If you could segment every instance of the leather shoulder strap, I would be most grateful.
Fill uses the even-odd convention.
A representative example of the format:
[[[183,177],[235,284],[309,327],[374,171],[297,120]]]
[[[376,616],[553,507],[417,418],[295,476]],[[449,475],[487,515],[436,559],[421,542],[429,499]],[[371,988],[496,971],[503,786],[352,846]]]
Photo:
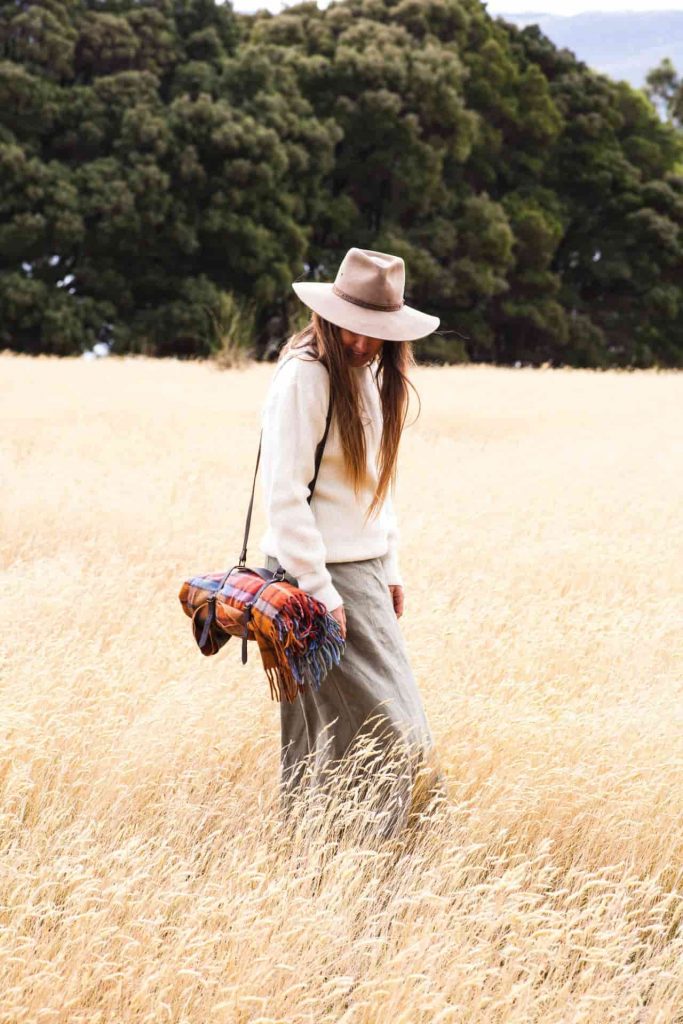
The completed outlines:
[[[332,393],[330,389],[330,395],[325,427],[323,436],[316,448],[314,464],[314,475],[309,484],[309,494],[306,501],[310,504],[317,479],[326,441],[330,428],[333,410]],[[261,430],[252,486],[245,527],[242,549],[238,565],[246,566],[247,547],[253,508],[256,481],[260,459],[262,442],[262,432]],[[283,360],[282,365],[293,357]]]

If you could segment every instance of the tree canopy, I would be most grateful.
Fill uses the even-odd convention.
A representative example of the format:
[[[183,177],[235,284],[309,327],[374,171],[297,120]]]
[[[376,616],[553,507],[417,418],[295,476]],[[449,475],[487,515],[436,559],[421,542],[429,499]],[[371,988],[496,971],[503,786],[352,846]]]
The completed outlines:
[[[291,289],[292,279],[331,280],[350,245],[395,252],[406,260],[406,302],[441,317],[441,328],[415,350],[428,359],[566,364],[584,366],[683,365],[683,146],[676,118],[660,119],[649,95],[591,70],[569,51],[558,49],[533,25],[523,29],[488,15],[479,0],[341,0],[322,10],[308,0],[275,15],[263,10],[247,16],[209,0],[0,0],[0,344],[20,351],[70,354],[89,346],[103,323],[112,323],[117,351],[208,356],[230,329],[261,354],[273,328],[281,340],[306,313]],[[681,113],[675,73],[662,68],[651,89]]]

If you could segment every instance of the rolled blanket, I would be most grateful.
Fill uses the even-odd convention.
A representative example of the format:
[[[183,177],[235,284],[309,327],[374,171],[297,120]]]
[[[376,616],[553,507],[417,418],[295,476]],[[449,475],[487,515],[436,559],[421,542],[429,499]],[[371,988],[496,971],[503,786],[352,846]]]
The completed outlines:
[[[188,578],[181,586],[179,598],[184,611],[192,620],[194,636],[203,654],[215,654],[233,635],[243,637],[243,661],[246,661],[246,639],[256,639],[270,687],[271,699],[293,702],[306,684],[318,691],[326,673],[340,662],[345,646],[339,624],[322,603],[301,589],[285,581],[265,579],[253,570],[241,566],[230,573],[213,573]]]

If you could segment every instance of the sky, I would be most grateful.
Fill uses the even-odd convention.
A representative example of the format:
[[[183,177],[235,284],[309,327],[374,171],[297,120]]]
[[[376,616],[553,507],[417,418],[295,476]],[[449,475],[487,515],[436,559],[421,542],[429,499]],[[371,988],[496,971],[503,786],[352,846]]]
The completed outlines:
[[[505,13],[525,13],[529,12],[562,15],[568,15],[585,12],[638,10],[642,11],[683,10],[683,0],[488,0],[485,4],[487,10],[492,16]],[[278,0],[232,0],[234,9],[243,13],[252,13],[258,9],[266,8],[276,14],[291,4]],[[320,7],[327,6],[326,0],[318,0]]]
[[[683,0],[592,0],[533,0],[490,0],[485,5],[489,14],[493,15],[505,13],[524,13],[529,12],[559,15],[569,15],[588,12],[642,11],[683,10]]]

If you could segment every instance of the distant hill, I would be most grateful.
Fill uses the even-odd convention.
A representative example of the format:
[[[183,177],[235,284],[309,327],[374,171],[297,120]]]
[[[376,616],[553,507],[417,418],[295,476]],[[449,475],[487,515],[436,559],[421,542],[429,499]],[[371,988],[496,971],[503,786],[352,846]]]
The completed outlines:
[[[521,27],[535,23],[554,44],[571,50],[579,60],[617,80],[624,79],[637,88],[644,85],[647,72],[660,63],[664,57],[669,57],[679,71],[683,71],[683,11],[664,10],[656,11],[591,12],[567,16],[533,12],[508,13],[497,15],[498,19],[509,21]]]

